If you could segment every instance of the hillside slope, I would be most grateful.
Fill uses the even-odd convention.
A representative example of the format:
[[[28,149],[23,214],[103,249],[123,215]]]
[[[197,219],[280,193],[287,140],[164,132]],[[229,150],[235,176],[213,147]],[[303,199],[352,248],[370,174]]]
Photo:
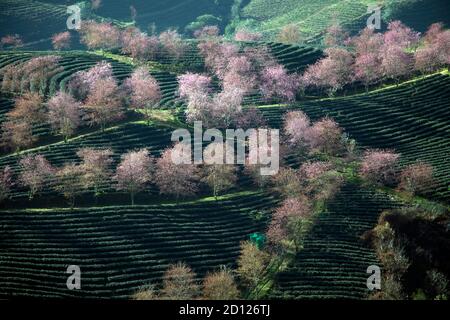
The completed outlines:
[[[274,39],[282,27],[288,24],[296,24],[306,40],[320,40],[325,29],[335,20],[339,21],[345,28],[353,34],[357,33],[365,27],[367,19],[371,13],[367,13],[369,5],[377,4],[381,5],[382,21],[382,29],[385,29],[389,21],[400,19],[412,28],[422,32],[432,23],[441,21],[448,25],[450,21],[448,14],[450,3],[445,0],[384,0],[380,1],[362,0],[252,0],[241,9],[238,28],[243,27],[264,33],[267,39]]]
[[[365,189],[360,186],[350,184],[343,187],[339,194],[328,206],[327,212],[320,213],[316,222],[304,242],[304,247],[297,255],[293,264],[277,275],[274,289],[270,297],[281,299],[365,299],[369,292],[365,283],[369,275],[365,272],[370,265],[380,265],[373,250],[362,243],[361,235],[375,226],[380,213],[384,210],[392,208],[398,205],[384,194]]]
[[[428,196],[448,203],[450,199],[450,160],[447,156],[450,152],[450,75],[446,72],[436,74],[425,78],[405,83],[399,87],[395,86],[365,94],[297,103],[293,106],[288,108],[272,107],[262,107],[261,110],[272,126],[277,127],[281,124],[283,114],[289,109],[301,109],[314,120],[327,116],[331,117],[337,121],[351,137],[355,139],[361,147],[393,149],[402,154],[401,161],[403,166],[420,160],[434,165],[436,184],[429,186]]]
[[[250,215],[253,210],[263,211],[276,205],[275,199],[256,193],[230,195],[218,202],[208,199],[176,204],[161,204],[146,206],[97,207],[73,209],[2,210],[0,217],[0,298],[19,296],[41,297],[128,298],[142,285],[159,284],[161,275],[169,264],[183,261],[192,266],[200,278],[208,271],[218,270],[222,264],[233,268],[239,252],[239,242],[248,238],[251,233],[264,230],[267,216],[255,221]],[[70,290],[66,287],[67,267],[73,264],[81,267],[82,290]]]

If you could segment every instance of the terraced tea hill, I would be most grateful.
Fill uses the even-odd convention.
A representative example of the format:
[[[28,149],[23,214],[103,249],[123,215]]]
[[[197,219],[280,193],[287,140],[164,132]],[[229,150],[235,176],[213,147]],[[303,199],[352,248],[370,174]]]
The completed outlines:
[[[369,276],[366,272],[368,265],[380,265],[372,249],[365,246],[360,239],[361,235],[375,226],[379,215],[382,211],[398,205],[386,195],[367,190],[357,185],[350,184],[343,187],[341,191],[328,207],[326,212],[320,213],[315,224],[305,240],[304,247],[298,254],[293,265],[278,274],[275,283],[275,287],[271,295],[272,298],[285,299],[364,299],[369,292],[366,283]]]
[[[251,233],[264,230],[267,216],[257,222],[248,215],[255,210],[265,210],[274,206],[274,199],[257,193],[251,194],[246,193],[234,195],[220,201],[208,200],[177,204],[160,204],[151,206],[87,208],[70,210],[66,209],[43,210],[3,210],[0,219],[2,230],[0,237],[0,297],[4,298],[16,295],[38,297],[128,298],[137,288],[150,282],[159,283],[162,274],[169,264],[184,261],[193,267],[200,277],[208,271],[217,269],[222,265],[234,267],[239,251],[239,242],[248,238]],[[66,270],[72,263],[81,267],[82,290],[68,290],[66,286],[67,277]]]
[[[436,185],[430,185],[428,195],[441,201],[450,202],[450,160],[447,156],[450,152],[450,78],[448,74],[437,73],[422,80],[418,80],[399,86],[373,92],[368,94],[300,103],[296,104],[292,109],[301,109],[314,120],[327,116],[334,118],[361,146],[375,148],[393,148],[402,155],[402,164],[404,165],[418,161],[422,161],[432,164],[435,169]],[[277,106],[260,108],[272,126],[276,127],[280,125],[282,116],[286,110]]]

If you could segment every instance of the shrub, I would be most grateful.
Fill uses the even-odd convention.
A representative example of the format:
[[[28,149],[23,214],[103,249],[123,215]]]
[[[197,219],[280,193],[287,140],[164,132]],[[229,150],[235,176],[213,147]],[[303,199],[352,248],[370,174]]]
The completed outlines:
[[[433,176],[433,168],[431,165],[424,163],[418,163],[410,165],[403,169],[400,175],[400,181],[398,189],[405,191],[413,195],[422,193],[428,189],[432,186],[434,181]]]
[[[55,34],[52,37],[52,44],[54,49],[57,50],[68,49],[70,48],[71,36],[70,32],[66,31],[67,32],[63,32]]]
[[[48,120],[53,130],[54,130],[63,136],[65,141],[72,135],[73,135],[77,128],[82,125],[82,117],[83,113],[81,107],[81,103],[77,102],[73,97],[68,94],[64,92],[60,91],[53,97],[48,101]]]
[[[205,278],[203,282],[203,298],[209,300],[234,300],[239,298],[239,291],[234,280],[234,278],[230,271],[225,269],[214,273],[208,274]]]
[[[22,185],[30,189],[29,194],[30,200],[46,186],[48,186],[55,173],[55,170],[43,155],[29,155],[22,158],[19,162],[21,169],[21,171],[19,179]]]
[[[174,195],[177,200],[181,197],[187,197],[195,194],[198,190],[198,171],[195,165],[191,164],[178,164],[174,163],[174,159],[179,159],[183,157],[184,150],[182,144],[178,143],[172,148],[166,149],[156,163],[155,181],[160,190],[161,195],[162,194]]]
[[[120,30],[109,22],[98,23],[94,21],[90,20],[88,21],[83,21],[83,22],[79,31],[80,33],[80,39],[81,43],[85,44],[89,49],[101,49],[108,50],[115,49],[120,47]]]
[[[130,193],[131,199],[131,204],[134,205],[134,198],[135,194],[143,190],[145,186],[152,178],[153,164],[153,160],[149,155],[147,150],[143,149],[138,151],[129,152],[121,157],[121,161],[116,170],[116,174],[113,179],[117,182],[117,190],[124,190]]]
[[[361,177],[370,183],[376,185],[381,186],[386,185],[391,186],[395,184],[397,180],[398,172],[397,165],[400,155],[392,151],[376,150],[369,150],[364,153],[362,160],[361,166],[359,172]]]
[[[301,35],[300,30],[298,26],[294,24],[288,24],[281,29],[277,37],[278,41],[282,43],[290,44],[294,44],[299,43],[301,39]]]
[[[236,37],[234,37],[236,41],[247,42],[253,42],[258,41],[262,39],[262,34],[257,32],[253,32],[246,30],[243,29],[236,31],[235,36]]]
[[[199,287],[195,280],[196,277],[195,274],[190,267],[183,263],[179,263],[175,265],[171,265],[163,275],[163,287],[161,292],[163,299],[178,300],[190,300],[198,296],[199,292]]]
[[[111,157],[113,155],[113,151],[110,149],[98,150],[90,148],[84,148],[77,151],[77,155],[82,161],[80,165],[82,169],[82,184],[85,189],[92,187],[94,188],[94,195],[96,196],[100,195],[100,187],[104,184],[109,182],[112,174],[110,166],[113,161]]]
[[[251,288],[257,285],[263,277],[268,263],[270,258],[268,254],[262,251],[249,241],[241,242],[241,251],[240,255],[238,259],[238,267],[237,272],[239,275],[243,284],[249,288]]]

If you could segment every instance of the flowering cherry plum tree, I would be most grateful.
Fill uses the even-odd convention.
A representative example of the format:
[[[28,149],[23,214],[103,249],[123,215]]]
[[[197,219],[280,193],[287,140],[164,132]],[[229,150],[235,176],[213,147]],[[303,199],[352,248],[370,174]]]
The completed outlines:
[[[134,205],[135,194],[143,190],[147,184],[151,181],[153,175],[154,159],[151,157],[146,149],[142,149],[137,151],[132,151],[122,156],[121,161],[116,170],[116,174],[113,178],[117,183],[116,189],[123,190],[129,193],[131,198],[131,204]]]

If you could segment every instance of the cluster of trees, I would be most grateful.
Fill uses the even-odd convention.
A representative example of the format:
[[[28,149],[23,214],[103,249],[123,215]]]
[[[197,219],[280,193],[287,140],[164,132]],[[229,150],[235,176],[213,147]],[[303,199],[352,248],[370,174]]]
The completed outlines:
[[[158,56],[169,56],[177,60],[181,58],[187,50],[187,44],[179,33],[174,29],[169,29],[157,35],[148,35],[136,27],[129,27],[125,29],[121,29],[109,22],[103,22],[99,23],[91,20],[92,21],[84,21],[80,30],[80,41],[90,49],[114,50],[120,50],[121,53],[126,54],[139,61],[144,61],[154,59]]]
[[[46,55],[33,58],[25,62],[16,64],[10,64],[2,70],[3,77],[2,82],[2,91],[9,91],[18,93],[27,91],[38,92],[43,96],[47,87],[47,84],[51,77],[63,70],[63,68],[59,63],[61,57],[52,55]]]
[[[240,298],[240,293],[235,281],[233,273],[229,270],[225,268],[215,272],[207,274],[201,284],[196,281],[197,277],[193,270],[184,263],[177,263],[168,267],[163,276],[161,288],[157,288],[152,284],[142,287],[131,298],[138,300],[191,300],[195,299],[214,300],[231,300]]]
[[[129,193],[131,198],[131,204],[134,205],[134,199],[136,194],[146,189],[151,182],[159,188],[161,194],[173,196],[177,200],[194,195],[200,190],[201,183],[209,186],[216,198],[220,193],[233,187],[237,181],[236,168],[231,165],[211,165],[199,166],[191,164],[175,164],[173,159],[183,152],[181,144],[177,144],[170,148],[166,149],[158,159],[153,158],[146,149],[131,151],[123,155],[114,172],[111,167],[113,162],[113,152],[109,149],[97,149],[87,148],[81,149],[76,153],[81,160],[80,164],[68,163],[56,169],[41,155],[29,155],[22,158],[19,162],[20,172],[17,178],[18,185],[29,188],[29,199],[33,198],[42,191],[44,187],[52,187],[66,198],[72,207],[76,197],[86,190],[92,192],[96,198],[112,185],[115,189]],[[6,199],[10,196],[11,188],[14,184],[11,168],[7,166],[3,171],[0,182],[1,199]]]
[[[297,88],[297,79],[296,75],[289,74],[284,67],[277,63],[266,47],[247,48],[242,52],[236,44],[224,42],[214,33],[205,32],[203,28],[198,46],[201,54],[204,58],[208,74],[197,74],[189,73],[179,76],[179,96],[187,102],[186,114],[188,122],[203,121],[206,126],[213,127],[226,128],[232,125],[238,125],[260,123],[262,119],[254,109],[242,110],[243,97],[248,94],[260,91],[265,99],[269,100],[275,98],[285,101],[291,101],[295,99]],[[213,83],[215,79],[219,79],[220,89],[217,93],[213,89]]]
[[[351,160],[350,154],[354,150],[347,145],[355,143],[347,139],[339,125],[330,118],[325,118],[313,123],[309,119],[302,111],[291,111],[285,117],[283,130],[284,134],[285,155],[294,154],[298,156],[310,154],[321,154],[330,159],[326,161],[317,160],[304,162],[298,169],[287,167],[281,168],[278,174],[273,177],[271,182],[274,190],[284,199],[281,206],[274,211],[266,236],[272,248],[282,252],[288,250],[298,251],[302,246],[303,238],[313,222],[315,211],[326,202],[332,199],[339,190],[345,178],[339,171],[339,165],[331,159],[347,157]]]
[[[48,123],[56,134],[63,136],[65,141],[84,125],[98,126],[103,130],[107,125],[123,118],[125,114],[125,106],[137,110],[142,110],[148,121],[151,116],[151,110],[159,105],[162,95],[157,81],[144,67],[137,68],[121,86],[114,77],[111,64],[103,61],[98,63],[88,70],[76,72],[68,83],[67,91],[59,91],[45,102],[43,97],[45,93],[42,89],[46,84],[48,79],[57,72],[61,72],[61,67],[57,63],[59,58],[54,56],[45,56],[31,59],[23,64],[8,67],[4,74],[2,89],[25,93],[15,99],[15,106],[6,116],[6,120],[2,126],[2,142],[4,147],[10,150],[15,151],[31,146],[36,140],[33,130],[34,126]]]
[[[362,178],[367,182],[376,186],[386,186],[393,187],[397,186],[397,190],[410,195],[421,195],[432,187],[434,183],[433,172],[435,171],[431,165],[420,161],[409,165],[401,169],[399,163],[400,155],[390,150],[367,150],[362,157],[359,173]]]
[[[431,25],[423,37],[399,21],[393,21],[388,25],[388,29],[384,34],[375,32],[372,28],[366,28],[354,37],[350,37],[338,26],[330,26],[326,39],[326,44],[330,46],[325,52],[326,57],[322,59],[307,69],[301,79],[301,86],[305,88],[318,88],[326,91],[331,95],[355,81],[364,84],[367,91],[370,86],[385,80],[390,79],[397,82],[402,78],[410,76],[415,70],[424,73],[431,72],[448,65],[450,61],[450,30],[445,30],[442,24],[438,23]]]
[[[0,49],[7,48],[14,48],[14,49],[22,46],[23,45],[23,41],[20,35],[16,34],[11,34],[13,35],[9,35],[3,36],[0,40]]]
[[[91,20],[83,21],[79,31],[80,35],[80,42],[85,45],[88,49],[96,50],[98,49],[119,52],[123,54],[128,55],[137,61],[144,62],[148,60],[152,60],[160,56],[169,56],[178,61],[184,55],[188,47],[187,43],[175,29],[169,29],[157,35],[155,34],[149,35],[143,32],[138,28],[133,26],[122,29],[109,22],[98,22]],[[71,33],[66,31],[52,35],[52,44],[55,50],[69,49],[71,45]]]

